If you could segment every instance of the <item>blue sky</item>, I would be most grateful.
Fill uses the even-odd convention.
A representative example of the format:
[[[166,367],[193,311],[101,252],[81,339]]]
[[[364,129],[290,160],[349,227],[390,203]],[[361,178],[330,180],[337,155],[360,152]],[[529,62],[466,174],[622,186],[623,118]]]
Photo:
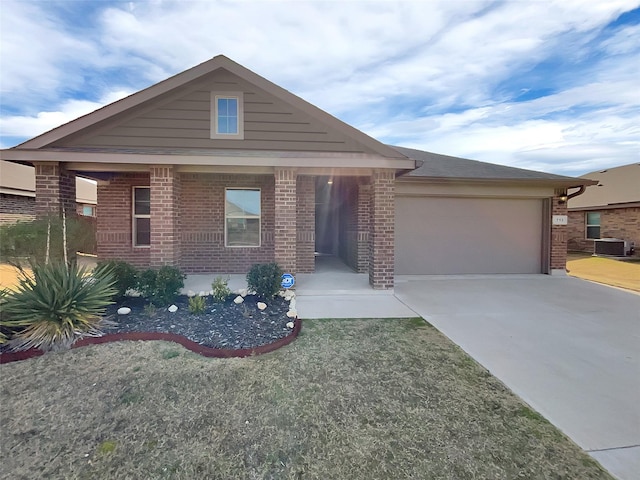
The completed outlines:
[[[572,175],[640,161],[640,0],[435,0],[408,2],[382,1],[163,1],[3,0],[0,4],[0,148],[9,147],[220,54],[225,55],[372,136],[387,143],[518,167]]]

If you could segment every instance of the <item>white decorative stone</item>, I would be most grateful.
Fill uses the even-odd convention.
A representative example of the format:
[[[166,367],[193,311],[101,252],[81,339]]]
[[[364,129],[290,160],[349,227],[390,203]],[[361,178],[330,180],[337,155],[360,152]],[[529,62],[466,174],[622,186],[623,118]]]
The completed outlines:
[[[117,312],[120,315],[126,315],[130,313],[131,313],[131,309],[128,307],[122,307],[118,309]]]
[[[292,310],[296,310],[296,299],[294,298],[292,298],[289,303],[289,309]]]
[[[171,305],[168,309],[169,312],[173,313],[177,312],[178,308],[176,305]]]
[[[290,301],[295,297],[295,293],[291,291],[286,291],[284,297],[284,298],[286,301]]]
[[[236,304],[240,304],[244,302],[244,300],[242,296],[238,296],[234,299],[234,303]]]
[[[287,313],[287,317],[292,318],[296,318],[297,316],[297,311],[293,310],[290,309]]]
[[[266,304],[262,302],[258,302],[257,305],[258,309],[261,310],[261,311],[266,309],[267,307],[267,305]]]
[[[210,296],[213,296],[214,295],[214,291],[212,290],[210,290],[209,293]]]
[[[294,322],[288,322],[286,325],[288,328],[293,329],[294,327]]]
[[[188,298],[189,297],[193,297],[195,296],[195,292],[191,290],[190,289],[187,293]]]
[[[238,292],[241,297],[246,297],[248,293],[248,290],[246,289],[240,289]]]
[[[207,294],[205,291],[200,291],[199,294],[200,297],[204,297],[208,295]]]

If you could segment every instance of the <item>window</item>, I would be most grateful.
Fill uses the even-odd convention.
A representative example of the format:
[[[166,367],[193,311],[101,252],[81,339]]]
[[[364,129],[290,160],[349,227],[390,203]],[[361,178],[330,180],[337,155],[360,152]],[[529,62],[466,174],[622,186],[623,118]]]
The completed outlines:
[[[261,235],[261,214],[260,189],[237,189],[227,188],[225,192],[225,245],[228,247],[259,247]]]
[[[600,239],[600,224],[601,216],[600,212],[586,212],[586,239]]]
[[[146,247],[150,246],[150,187],[133,187],[133,213],[132,217],[133,221],[132,229],[133,235],[133,245],[137,247]]]
[[[91,217],[95,216],[95,207],[93,206],[84,205],[83,207],[82,205],[82,215],[85,216],[91,216]]]
[[[243,94],[240,92],[230,92],[223,94],[211,93],[211,110],[212,114],[211,125],[211,139],[244,139],[243,104]]]

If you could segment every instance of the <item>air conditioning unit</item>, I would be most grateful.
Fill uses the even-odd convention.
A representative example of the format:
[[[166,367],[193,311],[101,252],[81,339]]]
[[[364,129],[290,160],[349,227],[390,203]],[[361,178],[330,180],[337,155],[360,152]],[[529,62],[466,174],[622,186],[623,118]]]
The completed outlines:
[[[594,254],[597,255],[623,256],[634,254],[635,246],[634,242],[615,238],[602,238],[600,239],[594,240]]]

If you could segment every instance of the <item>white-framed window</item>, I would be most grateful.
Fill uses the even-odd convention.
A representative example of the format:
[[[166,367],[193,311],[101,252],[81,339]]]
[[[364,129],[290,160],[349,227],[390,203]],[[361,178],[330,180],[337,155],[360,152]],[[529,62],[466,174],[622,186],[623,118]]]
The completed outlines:
[[[150,247],[150,241],[150,187],[145,186],[143,187],[133,187],[132,196],[132,239],[134,247]]]
[[[586,224],[586,239],[597,239],[601,238],[600,236],[601,220],[601,216],[600,212],[586,212],[585,218]]]
[[[259,247],[261,242],[261,190],[256,188],[225,188],[225,247]]]
[[[225,139],[240,140],[244,139],[243,92],[227,92],[221,93],[211,92],[211,139]]]

